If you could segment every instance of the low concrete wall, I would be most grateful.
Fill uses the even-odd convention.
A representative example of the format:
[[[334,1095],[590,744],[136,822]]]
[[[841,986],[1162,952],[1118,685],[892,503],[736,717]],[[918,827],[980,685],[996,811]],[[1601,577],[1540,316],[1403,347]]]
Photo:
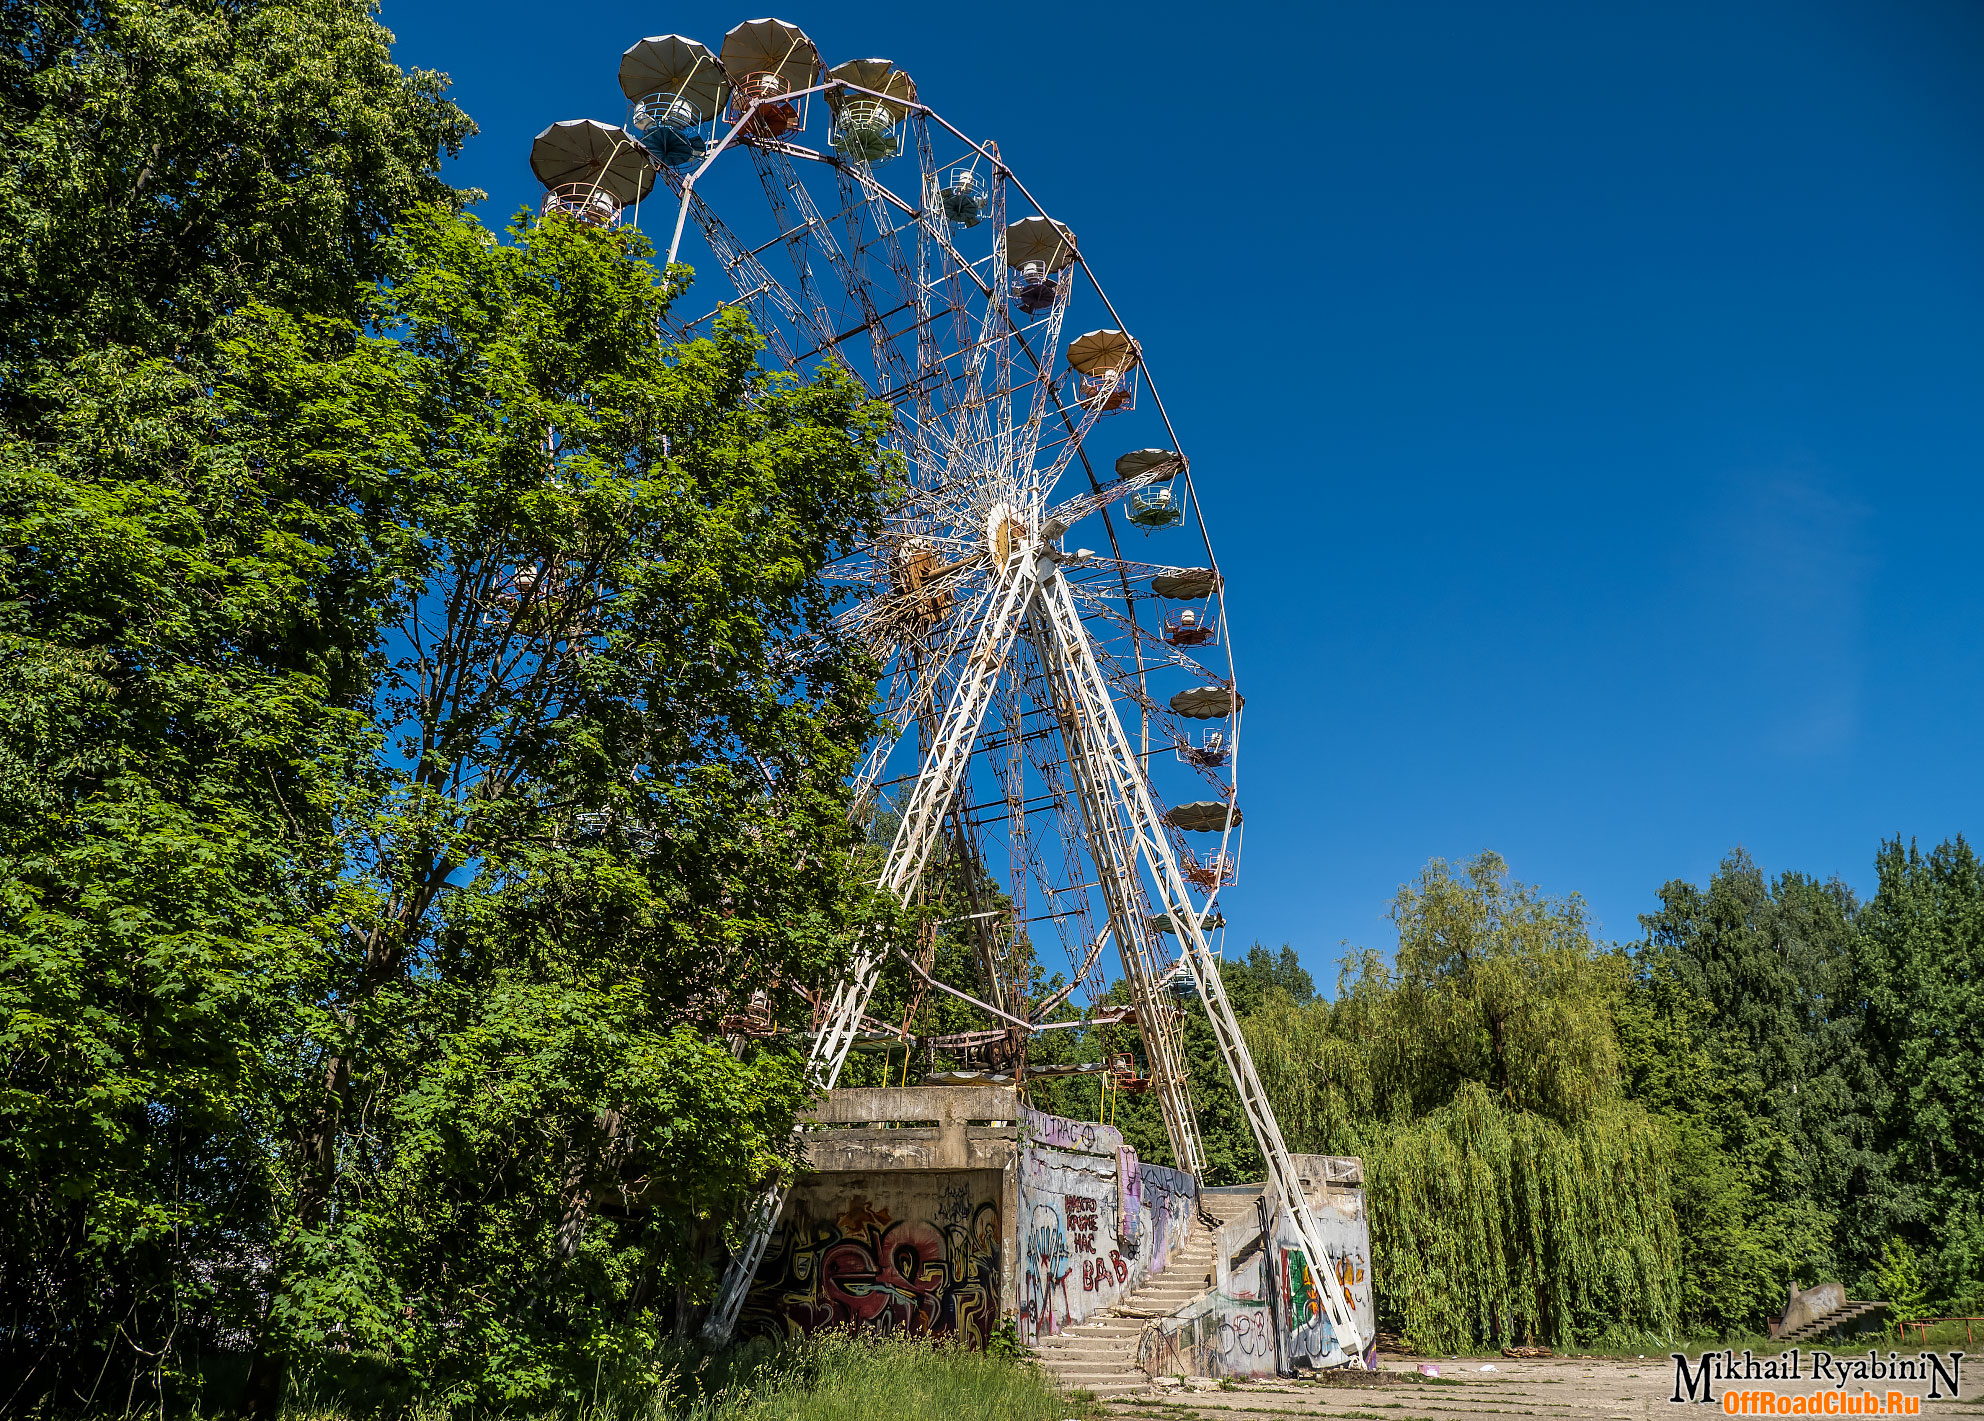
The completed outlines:
[[[1019,1337],[1026,1344],[1053,1334],[1134,1292],[1151,1275],[1162,1271],[1188,1236],[1196,1210],[1196,1182],[1185,1172],[1141,1163],[1114,1127],[1065,1119],[1021,1107],[1022,1137],[1019,1192],[1021,1265],[1017,1315]]]
[[[1277,1371],[1277,1341],[1274,1311],[1267,1284],[1267,1254],[1257,1250],[1249,1261],[1230,1269],[1222,1285],[1181,1308],[1175,1315],[1148,1325],[1139,1343],[1138,1365],[1147,1375],[1258,1378],[1274,1376]]]
[[[885,1171],[838,1171],[814,1176],[793,1190],[747,1299],[741,1325],[745,1335],[784,1337],[839,1327],[958,1337],[982,1347],[1002,1312],[1005,1212],[1001,1207],[1004,1175],[997,1170]]]
[[[1010,1086],[834,1090],[819,1103],[801,1143],[807,1170],[792,1190],[746,1301],[739,1328],[745,1335],[790,1336],[835,1327],[956,1337],[982,1347],[1001,1316],[1012,1314],[1014,1293],[1012,1230],[1018,1210],[1018,1096]]]
[[[1294,1155],[1291,1160],[1318,1225],[1331,1268],[1347,1294],[1352,1315],[1363,1340],[1366,1362],[1375,1355],[1375,1312],[1370,1242],[1361,1161],[1353,1157]],[[1290,1220],[1284,1212],[1277,1220],[1278,1305],[1283,1324],[1283,1361],[1298,1366],[1319,1365],[1336,1350],[1334,1327],[1329,1324],[1308,1259]]]
[[[746,1335],[789,1336],[836,1326],[956,1336],[981,1347],[1001,1318],[1013,1318],[1024,1341],[1053,1333],[1126,1296],[1164,1266],[1188,1236],[1196,1210],[1196,1183],[1187,1173],[1140,1163],[1112,1127],[1034,1112],[1009,1085],[834,1091],[819,1104],[802,1141],[806,1172],[792,1190],[746,1302],[740,1326]]]
[[[1258,1377],[1341,1362],[1336,1336],[1321,1295],[1320,1282],[1288,1210],[1276,1209],[1264,1240],[1258,1225],[1239,1219],[1222,1231],[1219,1287],[1147,1328],[1139,1344],[1139,1365],[1151,1376]],[[1360,1161],[1347,1157],[1295,1156],[1293,1162],[1320,1230],[1331,1268],[1346,1291],[1365,1346],[1362,1360],[1368,1364],[1375,1352],[1375,1320],[1368,1226]],[[1248,1256],[1228,1267],[1223,1255],[1236,1247]]]

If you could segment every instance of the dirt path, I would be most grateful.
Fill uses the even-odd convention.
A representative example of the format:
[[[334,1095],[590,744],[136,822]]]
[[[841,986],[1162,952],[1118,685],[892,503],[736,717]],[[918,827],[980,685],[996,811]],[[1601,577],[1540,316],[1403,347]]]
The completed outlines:
[[[1465,1421],[1478,1417],[1566,1418],[1570,1421],[1642,1421],[1690,1421],[1723,1415],[1722,1406],[1674,1405],[1675,1369],[1669,1356],[1643,1360],[1556,1359],[1521,1362],[1497,1357],[1438,1361],[1439,1379],[1419,1376],[1414,1362],[1388,1361],[1353,1385],[1337,1379],[1243,1383],[1235,1389],[1196,1389],[1210,1384],[1194,1383],[1110,1401],[1106,1415],[1143,1421],[1289,1421],[1295,1417],[1351,1418],[1355,1421]],[[1961,1401],[1923,1402],[1921,1415],[1984,1419],[1984,1357],[1971,1357],[1963,1366]],[[1743,1383],[1787,1396],[1809,1395],[1831,1387],[1808,1377],[1801,1381]],[[1898,1387],[1926,1396],[1926,1383],[1895,1383]],[[1884,1395],[1889,1383],[1867,1383],[1865,1388]],[[1847,1394],[1858,1395],[1863,1385],[1848,1385]]]

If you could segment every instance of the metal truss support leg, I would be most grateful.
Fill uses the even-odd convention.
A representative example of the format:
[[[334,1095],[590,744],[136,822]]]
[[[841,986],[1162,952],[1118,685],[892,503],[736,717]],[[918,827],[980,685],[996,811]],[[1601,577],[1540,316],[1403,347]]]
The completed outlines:
[[[989,605],[937,732],[926,753],[885,862],[878,886],[907,904],[937,842],[1014,643],[1040,582],[1042,562],[1017,549],[988,597]],[[808,1083],[821,1093],[832,1089],[852,1047],[887,951],[883,944],[863,943],[848,974],[836,989],[809,1053]],[[767,1191],[752,1214],[744,1242],[730,1262],[703,1331],[705,1339],[717,1344],[729,1340],[785,1200],[782,1184]]]
[[[1105,751],[1082,690],[1081,671],[1067,653],[1048,607],[1037,610],[1032,630],[1076,782],[1075,789],[1094,866],[1131,988],[1148,1060],[1174,1157],[1180,1167],[1201,1178],[1205,1168],[1203,1142],[1190,1098],[1182,1047],[1182,1014],[1158,989],[1161,974],[1144,910],[1145,896],[1139,887],[1136,844],[1123,815]]]
[[[1098,742],[1093,748],[1163,906],[1177,929],[1187,963],[1199,989],[1222,1054],[1266,1164],[1269,1189],[1295,1221],[1341,1350],[1325,1364],[1345,1362],[1361,1354],[1366,1342],[1351,1315],[1348,1296],[1336,1274],[1241,1031],[1149,789],[1142,763],[1123,728],[1072,594],[1057,567],[1041,584],[1039,606],[1051,625],[1057,657],[1068,665],[1080,728]],[[1086,746],[1080,760],[1091,758]]]

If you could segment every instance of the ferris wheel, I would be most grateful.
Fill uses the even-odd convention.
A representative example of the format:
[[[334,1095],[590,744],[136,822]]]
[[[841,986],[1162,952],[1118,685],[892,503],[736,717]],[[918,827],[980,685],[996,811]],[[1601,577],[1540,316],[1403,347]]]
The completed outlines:
[[[1201,998],[1267,1164],[1271,1184],[1318,1261],[1327,1255],[1219,978],[1220,894],[1237,880],[1243,829],[1237,787],[1242,707],[1219,567],[1184,452],[1140,346],[1103,292],[1071,226],[1048,214],[988,141],[973,141],[922,102],[911,76],[882,58],[826,66],[798,26],[765,18],[734,27],[716,50],[676,34],[641,39],[624,53],[618,75],[630,112],[624,126],[580,119],[547,127],[532,149],[546,213],[604,226],[646,212],[669,257],[722,273],[732,293],[675,329],[692,336],[730,305],[747,309],[777,366],[797,371],[837,360],[896,412],[889,441],[905,481],[879,536],[827,570],[849,597],[839,624],[877,659],[884,726],[854,783],[856,812],[894,824],[879,883],[906,905],[920,902],[933,859],[956,859],[970,895],[971,980],[944,980],[931,950],[864,945],[845,981],[812,997],[811,1081],[827,1090],[863,1038],[899,1039],[905,1024],[870,1017],[871,992],[889,961],[904,962],[923,991],[959,998],[983,1014],[984,1028],[932,1043],[993,1073],[1024,1074],[1027,1042],[1124,983],[1147,1072],[1178,1165],[1202,1177],[1206,1165],[1181,1047],[1184,998]],[[724,1283],[709,1330],[727,1336],[782,1203],[770,1195]],[[1067,989],[1042,1002],[1023,994],[1034,955],[1057,940],[1067,962]],[[1344,1361],[1365,1346],[1330,1268],[1317,1269]]]

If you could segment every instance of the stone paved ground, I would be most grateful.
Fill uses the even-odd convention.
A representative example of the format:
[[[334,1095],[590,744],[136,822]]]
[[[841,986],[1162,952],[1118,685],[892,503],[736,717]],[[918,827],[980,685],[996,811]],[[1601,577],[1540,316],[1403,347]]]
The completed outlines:
[[[1298,1417],[1346,1418],[1350,1421],[1465,1421],[1488,1417],[1564,1418],[1568,1421],[1686,1421],[1723,1415],[1720,1407],[1673,1405],[1674,1367],[1668,1356],[1640,1360],[1570,1358],[1527,1361],[1487,1358],[1435,1361],[1443,1375],[1436,1380],[1418,1375],[1415,1361],[1385,1361],[1380,1372],[1359,1386],[1333,1380],[1242,1383],[1235,1390],[1213,1389],[1211,1383],[1193,1383],[1114,1399],[1102,1407],[1103,1415],[1137,1421],[1291,1421]],[[1923,1404],[1922,1415],[1984,1420],[1984,1356],[1966,1359],[1960,1401]],[[1809,1394],[1825,1388],[1808,1378],[1801,1382],[1745,1384],[1790,1395]],[[1927,1385],[1901,1384],[1921,1395]],[[1886,1382],[1869,1388],[1885,1393]]]

